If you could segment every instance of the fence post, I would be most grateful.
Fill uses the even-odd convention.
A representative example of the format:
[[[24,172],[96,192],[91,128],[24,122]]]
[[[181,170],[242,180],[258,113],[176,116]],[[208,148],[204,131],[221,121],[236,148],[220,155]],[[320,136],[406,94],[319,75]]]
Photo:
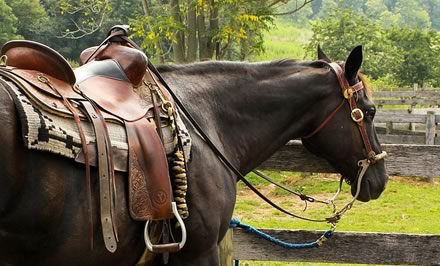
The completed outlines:
[[[386,135],[391,135],[393,132],[393,122],[389,122],[391,121],[387,122],[386,123]]]
[[[415,83],[413,85],[413,98],[416,98],[417,96],[418,85],[419,84]],[[415,131],[415,123],[410,122],[409,125],[409,130],[411,131]],[[415,104],[414,106],[412,102],[410,108],[408,111],[408,113],[412,113],[413,109],[414,107],[415,109]]]
[[[425,140],[425,144],[430,145],[434,145],[435,143],[436,128],[435,119],[435,112],[433,111],[429,111],[427,112],[426,121],[426,125]],[[433,178],[432,177],[428,177],[428,181],[432,183],[433,182]]]
[[[223,266],[233,266],[234,262],[233,251],[233,229],[229,229],[220,243],[219,248],[219,257],[220,265]]]
[[[435,143],[436,126],[435,125],[435,112],[433,111],[429,111],[427,112],[426,121],[426,125],[425,140],[425,144],[430,145],[434,145]]]

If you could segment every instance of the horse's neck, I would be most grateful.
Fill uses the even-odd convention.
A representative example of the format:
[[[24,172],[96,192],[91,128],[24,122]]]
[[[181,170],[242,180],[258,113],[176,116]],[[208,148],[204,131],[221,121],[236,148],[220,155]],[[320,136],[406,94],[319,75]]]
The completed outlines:
[[[306,101],[312,101],[313,95],[304,75],[299,75],[302,69],[292,73],[280,70],[270,74],[262,72],[261,66],[255,65],[253,71],[238,72],[234,65],[229,72],[227,68],[221,71],[204,73],[199,75],[187,75],[178,72],[165,74],[166,78],[171,84],[184,104],[222,152],[244,173],[250,171],[265,160],[289,140],[304,135],[304,126],[309,118],[305,113],[310,105]]]

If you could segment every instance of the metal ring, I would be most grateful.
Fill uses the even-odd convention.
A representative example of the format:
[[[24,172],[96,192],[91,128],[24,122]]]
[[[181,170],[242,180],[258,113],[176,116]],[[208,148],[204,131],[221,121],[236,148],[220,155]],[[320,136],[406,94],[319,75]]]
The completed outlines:
[[[43,74],[42,73],[38,73],[37,75],[37,79],[41,82],[47,84],[49,83],[49,79]]]
[[[362,121],[363,121],[364,117],[364,115],[361,109],[357,108],[356,108],[351,111],[351,117],[353,120],[354,121],[358,123]],[[359,113],[359,117],[360,116],[358,119],[355,115],[355,113]]]

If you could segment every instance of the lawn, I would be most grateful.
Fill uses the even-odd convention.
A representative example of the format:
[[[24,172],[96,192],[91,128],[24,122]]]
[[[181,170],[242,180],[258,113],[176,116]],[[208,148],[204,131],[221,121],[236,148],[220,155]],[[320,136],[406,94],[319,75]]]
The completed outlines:
[[[304,48],[308,41],[312,35],[312,31],[306,28],[298,28],[294,25],[287,22],[281,21],[276,21],[276,27],[269,32],[265,34],[265,53],[251,58],[251,61],[264,61],[280,59],[295,59],[302,60],[306,58],[306,53]],[[310,60],[311,55],[308,55]]]
[[[352,209],[348,211],[338,224],[336,231],[390,232],[440,234],[440,227],[438,222],[440,211],[440,182],[430,183],[423,179],[415,178],[391,177],[386,189],[379,199],[366,203],[356,202]],[[302,221],[297,219],[290,218],[265,203],[244,186],[239,183],[237,201],[234,217],[240,219],[242,223],[249,224],[257,228],[324,230],[329,229],[328,225]],[[329,198],[336,189],[339,181],[338,175],[332,174],[313,174],[282,172],[268,172],[272,178],[291,188],[302,191],[307,194],[323,199]],[[331,213],[326,206],[313,206],[309,205],[307,211],[303,212],[304,206],[296,197],[287,195],[274,187],[259,180],[252,174],[248,177],[269,197],[297,214],[315,218],[329,217]],[[246,261],[240,265],[257,266],[298,265],[319,265],[315,263],[313,264],[298,263],[254,262]],[[348,185],[344,185],[344,191],[336,202],[340,209],[351,197],[348,191]],[[339,265],[337,264],[321,264],[325,265]]]

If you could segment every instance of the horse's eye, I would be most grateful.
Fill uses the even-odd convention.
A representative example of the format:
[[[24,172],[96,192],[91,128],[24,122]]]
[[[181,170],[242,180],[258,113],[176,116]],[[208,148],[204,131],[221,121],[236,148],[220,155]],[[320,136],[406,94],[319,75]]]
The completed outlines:
[[[376,113],[376,108],[374,107],[371,108],[365,111],[365,116],[371,120],[373,119]]]

